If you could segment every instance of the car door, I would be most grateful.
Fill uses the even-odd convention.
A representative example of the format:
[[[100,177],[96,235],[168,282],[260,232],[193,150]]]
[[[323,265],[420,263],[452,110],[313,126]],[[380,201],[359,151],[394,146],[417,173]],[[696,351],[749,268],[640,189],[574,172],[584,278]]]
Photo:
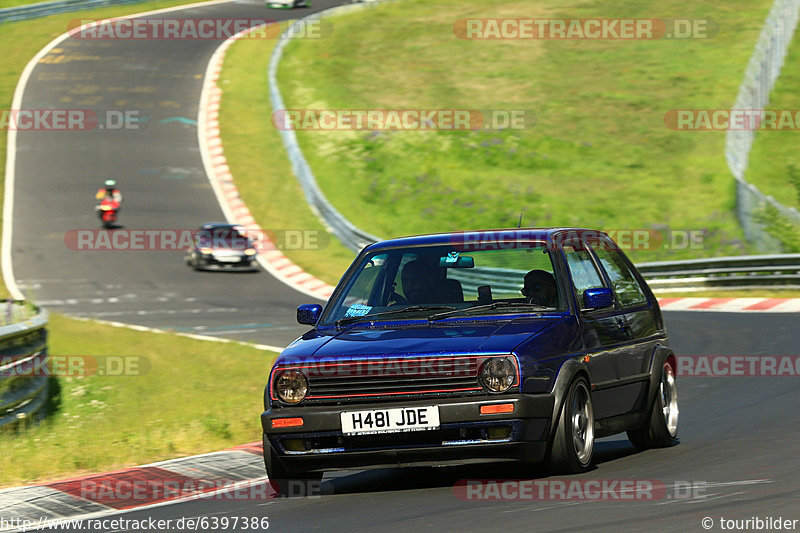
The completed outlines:
[[[633,267],[616,245],[610,239],[604,238],[592,242],[591,247],[607,282],[613,290],[617,304],[621,312],[620,320],[630,339],[628,348],[619,352],[618,356],[620,387],[626,393],[627,412],[637,409],[637,400],[644,394],[649,374],[649,361],[656,341],[652,338],[657,331],[655,311],[648,299],[645,291],[633,273]]]
[[[624,313],[616,306],[600,309],[583,309],[583,292],[591,288],[609,287],[586,243],[582,241],[571,241],[563,244],[563,253],[577,301],[579,317],[586,355],[586,364],[589,370],[592,383],[596,418],[600,419],[626,413],[625,401],[620,396],[618,388],[620,381],[619,368],[624,351],[630,349],[630,338],[627,327],[624,327]]]

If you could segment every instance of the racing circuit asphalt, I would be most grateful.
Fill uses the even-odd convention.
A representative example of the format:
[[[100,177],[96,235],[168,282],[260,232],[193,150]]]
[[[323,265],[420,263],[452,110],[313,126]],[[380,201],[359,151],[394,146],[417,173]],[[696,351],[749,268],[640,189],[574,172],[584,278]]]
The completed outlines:
[[[47,131],[18,131],[12,250],[13,272],[23,292],[54,312],[284,346],[305,330],[295,322],[296,306],[316,300],[293,290],[266,273],[194,272],[183,263],[183,251],[79,251],[68,248],[64,235],[71,230],[100,228],[94,209],[94,194],[108,176],[117,179],[124,198],[118,224],[126,229],[193,230],[206,221],[225,221],[205,173],[198,146],[196,119],[203,79],[210,56],[223,40],[193,39],[152,40],[136,39],[81,39],[70,37],[44,57],[34,69],[25,90],[21,108],[89,109],[98,111],[133,111],[145,119],[137,130]],[[245,0],[180,10],[149,17],[260,19],[281,20],[300,16],[312,10],[267,10],[262,1]],[[314,0],[314,12],[343,2]]]
[[[670,448],[637,453],[622,434],[597,442],[594,470],[568,479],[643,479],[666,485],[665,496],[655,501],[614,501],[576,502],[554,501],[484,502],[459,500],[452,486],[457,480],[516,478],[515,468],[489,465],[424,469],[393,469],[325,474],[321,490],[323,496],[272,500],[268,502],[199,500],[121,514],[129,519],[197,517],[269,517],[269,531],[372,531],[404,533],[423,530],[442,531],[704,531],[700,521],[707,516],[714,519],[713,531],[720,531],[719,518],[734,519],[777,517],[800,520],[800,459],[797,443],[800,438],[800,389],[797,377],[761,378],[733,377],[679,377],[680,414],[679,444]],[[800,353],[799,321],[797,314],[743,314],[674,312],[665,314],[672,345],[678,355],[790,355]],[[697,487],[694,495],[681,488],[688,486]]]
[[[283,345],[303,329],[294,324],[294,306],[309,299],[264,274],[193,273],[183,264],[180,252],[75,252],[64,246],[64,233],[71,228],[97,228],[92,195],[103,178],[116,176],[126,197],[119,222],[127,228],[191,228],[204,221],[223,219],[200,162],[195,126],[167,118],[195,119],[204,69],[218,41],[70,41],[50,53],[66,58],[36,66],[23,100],[23,108],[49,107],[139,109],[151,118],[143,131],[67,133],[19,132],[13,250],[14,270],[26,293],[56,312],[164,327]],[[718,532],[720,518],[779,517],[800,520],[800,454],[796,453],[800,432],[800,389],[797,378],[683,378],[679,379],[681,417],[679,446],[637,454],[622,434],[598,442],[595,469],[574,479],[646,479],[664,482],[668,496],[656,502],[478,502],[458,500],[451,487],[457,480],[515,477],[515,470],[490,465],[433,469],[394,469],[326,474],[320,497],[254,501],[192,501],[119,514],[127,518],[236,517],[269,516],[270,531],[417,531],[424,528],[445,531],[573,531],[580,528],[608,531],[703,531],[701,519],[711,517]],[[800,320],[796,314],[665,313],[673,347],[678,355],[788,355],[800,353]],[[176,17],[286,17],[299,12],[264,11],[260,2],[232,2],[171,13]],[[675,498],[672,487],[678,482],[699,483],[697,497]],[[315,0],[314,10],[336,3]]]

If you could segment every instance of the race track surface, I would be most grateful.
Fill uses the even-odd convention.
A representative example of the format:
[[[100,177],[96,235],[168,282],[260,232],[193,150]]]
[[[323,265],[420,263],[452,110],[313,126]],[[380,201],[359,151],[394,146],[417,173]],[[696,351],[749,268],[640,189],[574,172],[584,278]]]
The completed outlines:
[[[70,249],[76,229],[100,229],[94,210],[94,193],[107,177],[116,178],[124,196],[118,224],[124,229],[193,230],[206,221],[225,221],[204,171],[198,146],[196,121],[203,78],[210,56],[222,40],[196,39],[81,39],[72,36],[41,59],[33,71],[23,96],[22,108],[92,109],[105,128],[86,131],[18,131],[12,250],[13,271],[24,293],[54,312],[284,346],[305,330],[295,322],[296,305],[315,302],[264,273],[193,272],[184,264],[182,251],[91,251]],[[293,19],[312,10],[268,10],[257,0],[245,0],[170,12],[148,18],[257,19]],[[138,129],[111,129],[120,112],[138,113]],[[319,10],[342,2],[315,0],[313,10]]]
[[[436,531],[704,531],[700,521],[707,516],[714,519],[713,531],[720,531],[719,519],[779,518],[800,520],[800,483],[797,478],[800,465],[796,442],[800,439],[800,390],[797,377],[711,377],[683,377],[679,379],[680,411],[680,443],[672,448],[637,452],[622,434],[602,440],[597,445],[595,470],[568,479],[599,480],[645,479],[663,483],[667,491],[657,501],[510,501],[490,502],[461,500],[454,494],[453,485],[457,480],[515,478],[515,467],[479,466],[426,469],[393,469],[325,474],[320,497],[280,499],[268,502],[248,501],[194,501],[121,515],[130,519],[197,517],[269,517],[270,531],[379,531],[383,532]],[[678,355],[788,355],[800,353],[797,314],[764,315],[684,312],[665,315],[673,347]]]

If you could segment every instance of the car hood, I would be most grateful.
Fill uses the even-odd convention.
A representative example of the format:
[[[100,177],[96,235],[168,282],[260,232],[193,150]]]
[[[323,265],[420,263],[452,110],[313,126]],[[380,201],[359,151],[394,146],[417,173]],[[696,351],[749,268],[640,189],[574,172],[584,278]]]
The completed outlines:
[[[312,361],[318,362],[337,359],[363,359],[377,357],[397,357],[459,353],[510,353],[519,345],[534,335],[555,324],[564,321],[568,317],[521,318],[502,320],[473,321],[455,324],[451,323],[414,324],[391,327],[356,327],[340,331],[334,329],[312,330],[290,345],[281,355],[278,362],[284,364]]]

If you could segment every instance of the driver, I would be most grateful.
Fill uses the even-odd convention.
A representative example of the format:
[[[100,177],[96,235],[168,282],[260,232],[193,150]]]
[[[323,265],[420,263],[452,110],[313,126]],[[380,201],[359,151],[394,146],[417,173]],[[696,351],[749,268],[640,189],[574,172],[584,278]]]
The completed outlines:
[[[431,303],[435,303],[438,297],[438,283],[440,273],[438,267],[433,266],[429,263],[417,259],[409,262],[404,266],[401,275],[402,289],[408,304]]]
[[[556,307],[557,291],[555,280],[552,274],[543,270],[531,270],[524,276],[524,286],[521,290],[522,294],[526,297],[528,303],[550,307]]]

